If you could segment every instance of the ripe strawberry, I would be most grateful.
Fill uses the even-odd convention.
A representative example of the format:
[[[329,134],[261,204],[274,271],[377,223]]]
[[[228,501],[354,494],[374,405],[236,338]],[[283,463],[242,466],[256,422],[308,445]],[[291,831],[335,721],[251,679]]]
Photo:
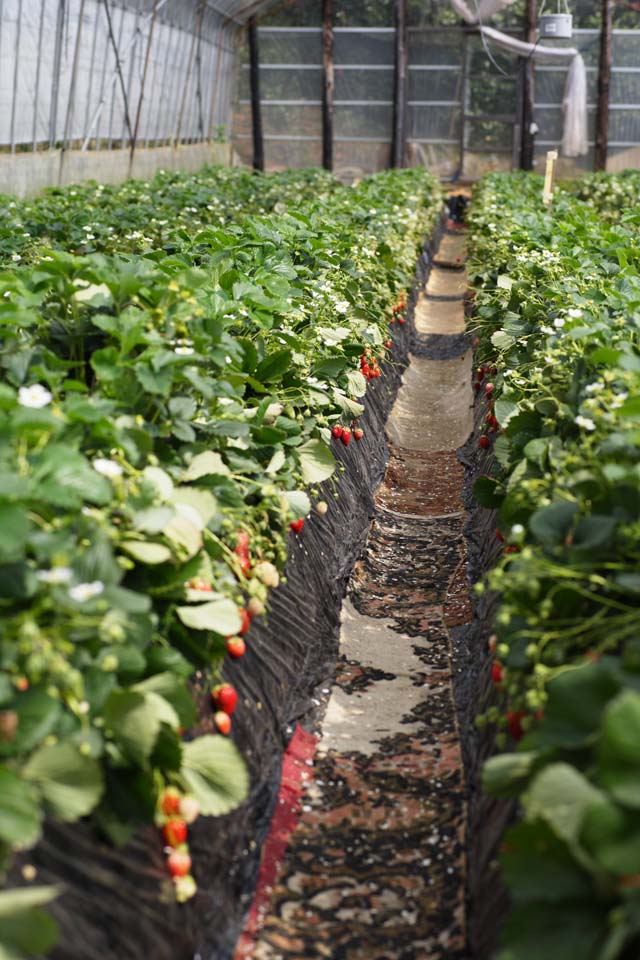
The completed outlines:
[[[250,538],[249,534],[245,531],[239,531],[237,537],[237,541],[236,552],[247,552],[249,547],[250,542]]]
[[[486,436],[484,435],[479,438],[479,444],[481,448],[485,449],[489,448],[490,444],[490,439]]]
[[[304,525],[304,521],[303,517],[293,521],[290,524],[291,529],[297,534],[301,532]]]
[[[526,715],[526,711],[509,711],[506,715],[507,723],[510,735],[516,741],[521,740],[525,732],[522,726],[522,720]]]
[[[190,873],[192,863],[190,855],[186,851],[172,850],[167,859],[167,864],[169,871],[173,877],[182,877]]]
[[[504,537],[499,529],[496,529],[495,534],[496,537],[501,543],[504,542]]]
[[[246,634],[249,629],[251,620],[249,615],[246,609],[242,608],[238,608],[238,612],[240,617],[241,623],[240,630],[239,628],[238,633],[242,635]]]
[[[478,367],[476,373],[477,379],[478,381],[482,381],[484,377],[485,373],[485,368],[483,367]]]
[[[225,683],[215,687],[212,692],[212,700],[217,709],[231,716],[237,707],[238,695],[235,689],[231,684]]]
[[[214,714],[214,722],[218,731],[223,735],[227,735],[231,732],[232,722],[228,714],[222,711],[219,711]]]
[[[175,817],[167,821],[163,827],[163,836],[166,843],[171,846],[176,847],[186,842],[187,836],[187,827],[186,823],[183,819]]]
[[[392,341],[390,340],[386,340],[384,343],[385,348],[387,349],[391,349],[392,345]]]
[[[238,636],[233,636],[226,639],[226,650],[233,659],[239,659],[246,653],[246,645],[244,640]]]
[[[399,316],[398,319],[399,324],[403,325],[404,324],[406,323],[406,318],[403,316]]]
[[[496,685],[500,685],[502,682],[504,674],[504,669],[502,665],[499,661],[495,661],[492,666],[491,675],[492,682]]]
[[[343,431],[343,427],[340,425],[334,425],[331,430],[333,438],[338,439],[342,436]]]
[[[476,382],[473,384],[474,392],[478,393],[480,389],[480,383]]]
[[[342,441],[345,446],[348,446],[351,440],[351,430],[348,428],[344,428],[342,435]]]
[[[181,797],[177,790],[170,788],[165,790],[161,798],[161,808],[163,813],[169,817],[180,812],[180,807]]]
[[[356,441],[358,441],[362,439],[364,435],[364,431],[362,429],[358,428],[353,431],[353,435]]]
[[[515,545],[510,545],[504,548],[504,553],[506,554],[510,554],[519,553],[521,548],[519,546]]]
[[[488,397],[489,396],[493,393],[494,388],[494,384],[492,382],[488,382],[485,386],[485,391]]]

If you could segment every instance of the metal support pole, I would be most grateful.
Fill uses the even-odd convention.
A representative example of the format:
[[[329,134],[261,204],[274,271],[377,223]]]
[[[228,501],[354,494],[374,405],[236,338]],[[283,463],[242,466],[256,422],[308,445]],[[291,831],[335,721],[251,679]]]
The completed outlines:
[[[66,0],[58,0],[58,8],[57,12],[52,74],[52,91],[49,124],[49,144],[50,148],[54,148],[56,143],[58,102],[60,78],[62,53]]]
[[[74,107],[77,76],[79,61],[79,55],[84,17],[84,11],[86,0],[81,0],[81,2],[76,31],[72,71],[67,105],[67,109],[60,158],[58,184],[62,186],[62,179],[65,156],[67,151],[71,133]]]
[[[17,14],[15,56],[13,82],[13,90],[11,114],[10,125],[10,137],[11,153],[15,154],[16,145],[15,142],[15,119],[17,104],[17,95],[19,74],[18,72],[20,61],[20,49],[22,22],[23,1],[19,0]]]
[[[264,171],[264,147],[260,95],[258,35],[256,19],[252,17],[248,22],[248,31],[250,62],[250,75],[253,147],[253,169]]]
[[[533,56],[529,56],[523,63],[522,131],[520,161],[520,168],[524,170],[532,170],[534,165],[535,137],[534,128],[535,72]],[[536,43],[537,10],[536,0],[526,0],[524,16],[524,40],[530,43]]]
[[[127,102],[132,103],[132,92],[137,45],[138,39],[143,39],[140,29],[140,20],[142,11],[141,7],[145,0],[136,0],[136,16],[134,32],[135,41],[130,54],[127,84]],[[123,124],[120,141],[121,148],[125,147],[125,125]],[[131,146],[133,136],[130,134],[129,146]]]
[[[405,165],[406,142],[408,54],[407,9],[406,0],[396,0],[395,15],[395,47],[394,94],[392,151],[391,166],[395,168],[401,168]]]
[[[184,113],[190,84],[196,45],[201,28],[202,18],[204,10],[204,5],[201,1],[196,16],[196,29],[193,35],[190,47],[187,70],[181,103],[173,145],[174,147],[179,144]]]
[[[116,69],[121,89],[123,100],[123,106],[126,126],[129,134],[129,138],[132,139],[132,129],[130,120],[127,93],[123,76],[119,50],[119,42],[116,41],[109,6],[109,0],[103,0],[108,26],[109,38],[115,55]],[[119,39],[121,40],[123,22],[124,18],[124,10],[123,8],[120,22]],[[108,147],[111,148],[111,128],[109,134],[109,142]]]
[[[333,144],[334,88],[334,44],[332,0],[322,0],[323,40],[323,90],[322,113],[322,166],[328,170],[333,170]]]
[[[32,144],[33,152],[37,152],[37,130],[38,108],[42,53],[43,31],[46,0],[42,0],[41,4],[40,19],[38,37],[37,57],[35,81],[34,86],[34,103],[32,133]]]
[[[137,107],[133,134],[131,142],[129,160],[129,170],[128,174],[131,178],[134,157],[136,146],[143,102],[153,36],[157,13],[158,5],[158,0],[154,0],[154,8],[149,30],[149,35],[146,49],[145,58]]]
[[[597,172],[606,170],[608,147],[608,137],[610,86],[612,59],[612,23],[613,5],[611,0],[602,0],[600,43],[600,52],[597,87],[597,103],[594,168]]]

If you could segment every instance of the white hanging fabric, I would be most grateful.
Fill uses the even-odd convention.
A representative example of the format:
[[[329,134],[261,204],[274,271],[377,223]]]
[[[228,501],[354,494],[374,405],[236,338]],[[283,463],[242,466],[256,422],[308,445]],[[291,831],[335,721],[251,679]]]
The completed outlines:
[[[511,53],[545,63],[570,62],[563,100],[564,124],[561,152],[566,157],[576,157],[585,155],[588,150],[587,117],[587,90],[586,69],[582,56],[575,47],[568,48],[543,46],[519,40],[483,24],[483,19],[510,5],[515,0],[478,0],[473,11],[465,0],[450,0],[452,7],[468,24],[477,24],[485,38]]]

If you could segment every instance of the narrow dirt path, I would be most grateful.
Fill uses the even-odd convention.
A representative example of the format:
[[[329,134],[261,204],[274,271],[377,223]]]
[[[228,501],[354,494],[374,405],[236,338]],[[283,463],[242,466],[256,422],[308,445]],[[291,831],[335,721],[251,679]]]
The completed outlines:
[[[318,738],[298,730],[287,754],[278,807],[264,853],[260,889],[234,960],[300,960],[306,958],[341,960],[453,960],[465,954],[465,796],[463,766],[454,704],[451,630],[472,619],[465,573],[463,470],[455,455],[472,431],[471,353],[464,332],[464,238],[458,233],[444,233],[426,289],[416,306],[413,353],[387,427],[391,454],[362,559],[357,563],[343,604],[339,662]]]

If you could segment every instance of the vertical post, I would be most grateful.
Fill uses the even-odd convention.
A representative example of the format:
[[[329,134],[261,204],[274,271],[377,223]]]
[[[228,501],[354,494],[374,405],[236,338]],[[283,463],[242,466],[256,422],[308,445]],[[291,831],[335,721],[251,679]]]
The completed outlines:
[[[405,162],[406,142],[407,86],[408,59],[407,42],[407,5],[406,0],[396,0],[395,11],[395,47],[394,96],[393,119],[392,159],[391,167],[398,168],[403,167]]]
[[[43,31],[46,0],[41,0],[41,6],[38,36],[37,57],[34,94],[34,106],[32,132],[33,151],[37,152],[37,131],[38,109],[42,53]]]
[[[76,86],[83,25],[84,19],[84,12],[86,0],[81,0],[75,40],[72,70],[68,98],[66,116],[61,149],[58,179],[58,185],[62,185],[63,181],[63,171],[65,158],[68,147],[72,137],[72,128],[75,100]]]
[[[58,0],[55,40],[53,60],[52,79],[52,89],[50,115],[49,122],[49,144],[50,148],[54,148],[56,143],[58,102],[61,67],[63,39],[65,15],[65,4],[66,0]]]
[[[533,169],[535,144],[534,109],[535,92],[534,63],[533,57],[529,56],[524,62],[523,67],[522,129],[520,159],[520,169],[529,171]],[[536,39],[537,5],[536,0],[526,0],[524,16],[524,38],[526,42],[535,43]]]
[[[323,89],[322,112],[322,165],[327,170],[333,170],[333,123],[334,101],[334,44],[332,0],[322,0],[323,48]]]
[[[259,63],[258,30],[255,16],[248,20],[248,32],[250,63],[250,81],[253,142],[253,169],[264,171],[264,149],[260,94]]]
[[[179,145],[185,108],[187,100],[187,96],[191,80],[195,48],[200,33],[203,13],[204,13],[204,4],[200,3],[199,7],[196,13],[195,30],[193,34],[189,53],[187,69],[184,88],[177,122],[177,127],[173,142],[173,148]]]
[[[140,89],[132,138],[130,148],[128,177],[131,177],[136,146],[140,122],[144,93],[148,70],[151,49],[158,6],[158,0],[154,0],[153,14],[151,19],[142,76],[140,85]]]
[[[14,154],[16,149],[15,136],[15,123],[18,93],[19,72],[20,58],[20,49],[23,7],[22,0],[19,0],[18,4],[17,17],[14,67],[12,103],[10,125],[10,143],[11,153]]]
[[[467,120],[470,109],[470,100],[471,96],[470,81],[472,52],[470,31],[465,24],[462,28],[463,32],[462,71],[460,90],[460,124],[459,147],[459,162],[457,176],[463,176],[464,172],[465,155],[468,145],[468,131]]]
[[[594,169],[604,171],[606,166],[608,147],[609,103],[610,95],[610,84],[612,60],[612,15],[613,5],[611,0],[601,0],[602,5],[600,43],[600,52],[597,91],[597,106]]]

